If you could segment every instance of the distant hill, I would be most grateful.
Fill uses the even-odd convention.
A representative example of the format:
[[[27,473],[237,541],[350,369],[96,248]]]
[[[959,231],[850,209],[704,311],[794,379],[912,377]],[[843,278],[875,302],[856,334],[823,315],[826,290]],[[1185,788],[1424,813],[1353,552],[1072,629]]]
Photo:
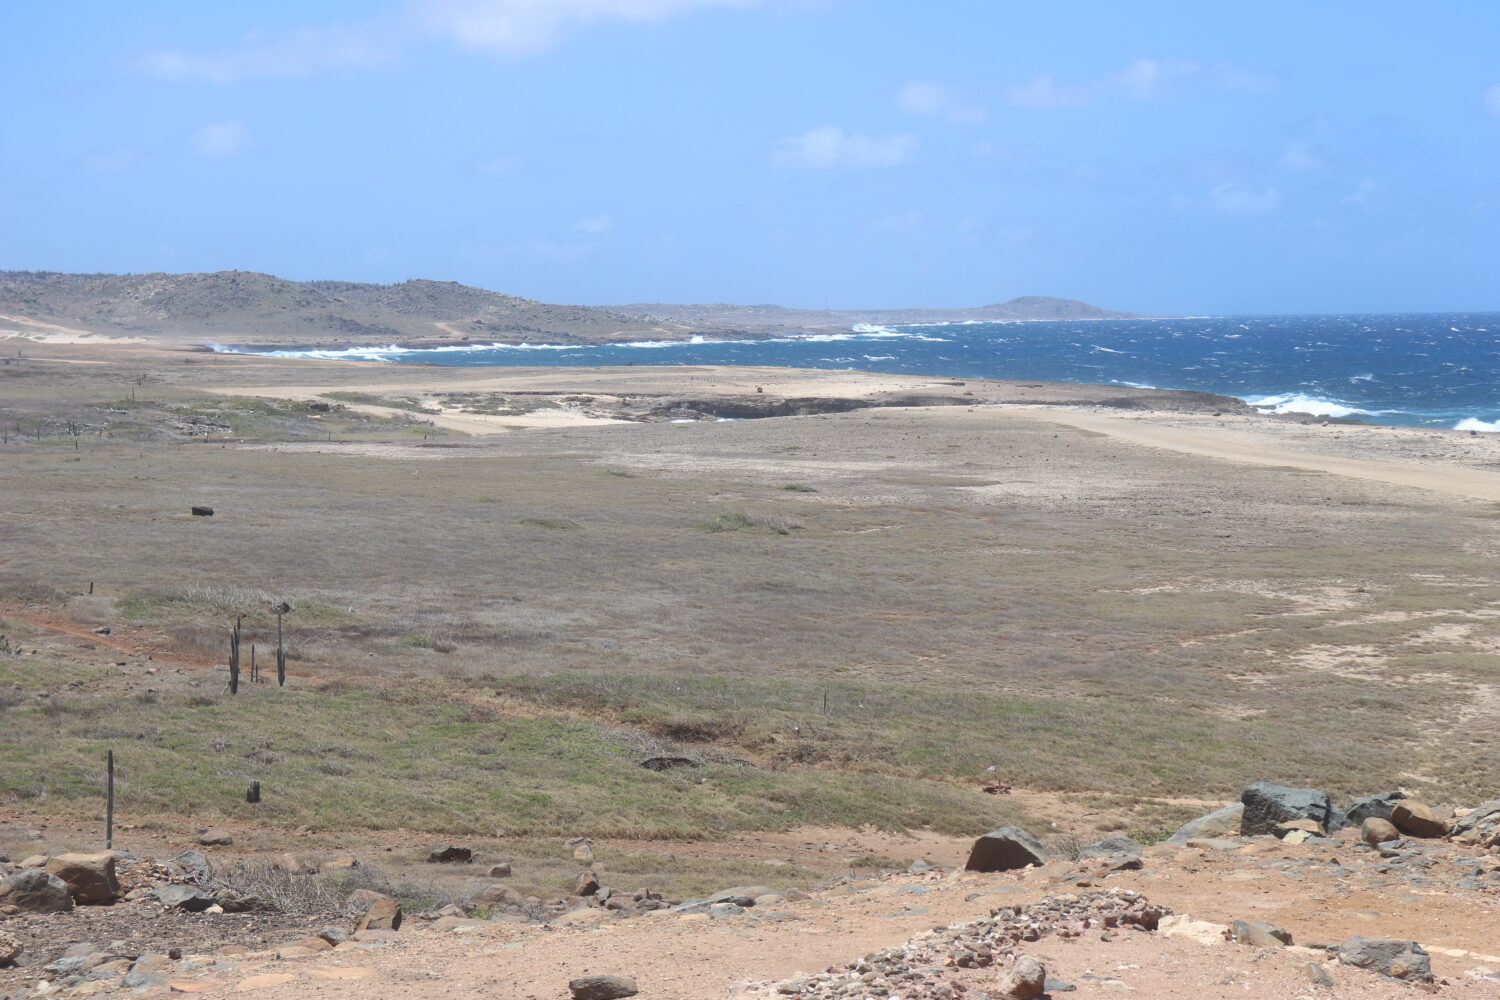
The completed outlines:
[[[207,273],[122,275],[0,271],[0,333],[58,334],[57,329],[107,336],[130,336],[191,343],[324,346],[388,344],[513,343],[602,343],[651,339],[678,340],[700,335],[714,339],[751,339],[819,327],[996,319],[1114,318],[1127,315],[1068,300],[1028,297],[974,309],[920,309],[852,311],[806,310],[769,306],[647,304],[622,307],[591,307],[545,303],[452,282],[412,280],[390,285],[332,281],[297,282],[258,272],[226,271]]]
[[[141,336],[197,343],[212,341],[234,344],[351,344],[487,342],[588,343],[650,339],[685,339],[695,334],[729,337],[764,336],[763,329],[747,330],[741,325],[646,319],[600,308],[549,304],[451,282],[412,280],[390,285],[329,281],[298,282],[256,272],[231,271],[193,274],[91,275],[42,272],[0,272],[0,331],[38,329],[44,324],[111,336]]]
[[[719,323],[748,326],[779,326],[808,327],[1005,320],[1070,319],[1110,319],[1131,318],[1132,314],[1107,310],[1081,301],[1040,296],[1023,296],[1001,303],[971,308],[916,308],[873,310],[819,310],[790,308],[772,305],[736,305],[724,304],[678,305],[654,303],[610,307],[617,312],[637,317],[691,323]]]

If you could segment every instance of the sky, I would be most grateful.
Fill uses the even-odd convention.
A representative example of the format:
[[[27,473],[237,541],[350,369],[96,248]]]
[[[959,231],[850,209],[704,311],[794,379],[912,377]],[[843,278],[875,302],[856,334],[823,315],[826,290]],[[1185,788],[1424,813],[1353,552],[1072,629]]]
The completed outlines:
[[[454,280],[532,298],[570,303],[741,302],[816,307],[973,306],[1030,294],[1066,297],[1147,315],[1500,310],[1500,5],[1493,0],[1186,3],[1181,0],[932,0],[280,0],[208,5],[198,0],[9,0],[0,7],[6,58],[0,65],[0,269],[106,272],[257,270],[301,280]]]

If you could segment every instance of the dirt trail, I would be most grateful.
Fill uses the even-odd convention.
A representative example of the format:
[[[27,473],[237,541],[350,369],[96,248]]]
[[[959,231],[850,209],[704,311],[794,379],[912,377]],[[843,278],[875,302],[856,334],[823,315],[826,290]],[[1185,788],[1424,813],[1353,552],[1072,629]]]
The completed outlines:
[[[0,608],[0,618],[18,621],[43,630],[77,639],[98,647],[115,651],[124,655],[138,657],[147,656],[157,663],[201,668],[214,666],[214,661],[202,658],[186,658],[166,653],[156,646],[146,644],[144,635],[136,632],[126,632],[119,636],[99,634],[82,626],[60,620],[11,609]]]
[[[1500,474],[1473,469],[1393,461],[1378,461],[1319,454],[1287,448],[1272,435],[1220,427],[1195,430],[1153,422],[1142,418],[1102,415],[1075,410],[1005,407],[989,411],[1003,417],[1043,421],[1103,434],[1129,443],[1226,461],[1320,472],[1492,501],[1500,501]]]

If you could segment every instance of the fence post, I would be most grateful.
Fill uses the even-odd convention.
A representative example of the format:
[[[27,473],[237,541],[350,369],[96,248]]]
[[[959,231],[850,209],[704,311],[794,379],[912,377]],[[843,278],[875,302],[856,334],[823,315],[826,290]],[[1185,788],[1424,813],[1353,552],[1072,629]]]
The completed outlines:
[[[114,757],[112,749],[107,752],[107,793],[106,816],[106,850],[112,850],[115,792],[115,778]]]

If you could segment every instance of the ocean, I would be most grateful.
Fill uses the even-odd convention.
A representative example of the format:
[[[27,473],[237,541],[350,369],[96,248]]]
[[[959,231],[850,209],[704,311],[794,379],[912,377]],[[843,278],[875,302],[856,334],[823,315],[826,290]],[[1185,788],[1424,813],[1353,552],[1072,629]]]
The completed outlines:
[[[1041,321],[859,327],[851,332],[748,341],[649,341],[605,346],[488,344],[419,349],[397,347],[291,351],[220,348],[275,355],[467,366],[722,365],[767,365],[929,375],[1086,383],[1204,391],[1237,397],[1268,412],[1354,418],[1373,423],[1500,432],[1500,313],[1450,314],[1211,317],[1094,321]]]

